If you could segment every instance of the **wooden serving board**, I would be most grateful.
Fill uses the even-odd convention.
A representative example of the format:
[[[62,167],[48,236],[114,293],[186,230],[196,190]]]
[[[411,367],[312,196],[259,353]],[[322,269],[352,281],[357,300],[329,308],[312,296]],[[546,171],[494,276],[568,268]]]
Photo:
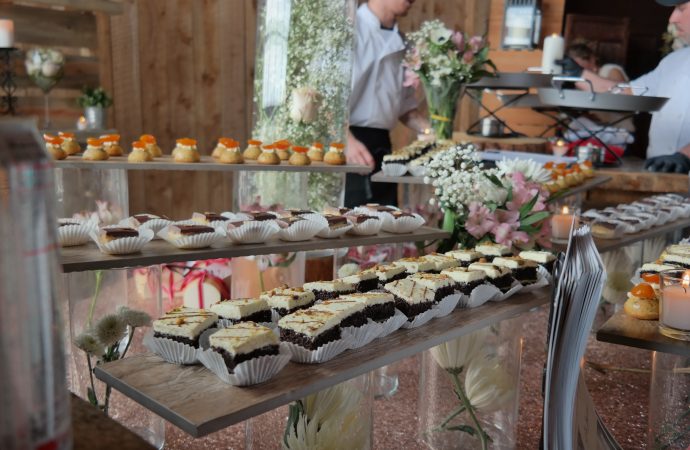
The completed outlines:
[[[248,387],[235,387],[224,383],[203,366],[181,366],[167,363],[153,354],[138,355],[98,366],[94,372],[98,378],[195,437],[203,436],[355,377],[509,318],[525,313],[548,302],[551,294],[550,288],[544,288],[533,292],[517,295],[502,302],[486,304],[475,309],[457,309],[448,316],[435,319],[419,328],[399,330],[386,337],[378,339],[360,349],[347,351],[323,364],[299,364],[291,362],[272,379],[262,384]]]
[[[116,256],[104,254],[92,242],[82,246],[60,248],[62,268],[65,273],[83,271],[113,269],[209,259],[286,253],[290,252],[345,248],[369,245],[439,240],[449,236],[448,232],[425,226],[411,233],[396,234],[382,231],[372,236],[361,236],[347,235],[333,239],[314,238],[306,241],[292,242],[274,240],[257,244],[233,244],[226,240],[209,248],[194,250],[179,249],[162,240],[155,240],[148,243],[140,253]]]
[[[622,311],[618,311],[597,331],[597,340],[605,342],[661,352],[674,354],[686,357],[690,357],[690,342],[673,339],[662,335],[658,330],[658,321],[654,320],[640,320],[629,316]]]

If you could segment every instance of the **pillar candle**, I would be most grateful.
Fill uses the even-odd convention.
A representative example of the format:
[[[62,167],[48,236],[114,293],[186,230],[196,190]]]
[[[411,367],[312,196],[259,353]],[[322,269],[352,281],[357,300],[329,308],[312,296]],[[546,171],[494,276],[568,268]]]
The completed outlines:
[[[543,51],[541,67],[542,67],[542,72],[549,74],[551,73],[558,74],[562,73],[562,66],[555,64],[555,61],[563,58],[565,46],[563,37],[556,34],[549,36],[544,39]]]
[[[680,285],[665,286],[662,292],[662,301],[660,322],[664,325],[680,330],[690,331],[690,290],[686,286]]]
[[[0,19],[0,48],[10,48],[14,46],[14,24],[12,20],[6,19]]]
[[[551,222],[552,228],[552,238],[559,240],[567,240],[569,237],[570,229],[574,219],[574,226],[577,227],[579,223],[578,218],[571,214],[567,206],[565,206],[561,212],[561,214],[555,214],[552,218]]]

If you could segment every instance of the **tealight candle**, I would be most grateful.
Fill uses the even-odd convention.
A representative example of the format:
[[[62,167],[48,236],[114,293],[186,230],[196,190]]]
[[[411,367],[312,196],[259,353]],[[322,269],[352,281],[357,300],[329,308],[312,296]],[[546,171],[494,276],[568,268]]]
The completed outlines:
[[[77,122],[77,129],[80,130],[85,130],[87,127],[87,121],[85,117],[84,116],[80,116]]]
[[[659,325],[659,329],[661,333],[669,337],[685,340],[690,340],[690,270],[679,271],[679,269],[661,273],[661,295]]]
[[[430,129],[427,128],[423,130],[423,133],[419,133],[417,136],[417,140],[420,141],[433,141],[435,140],[435,136]]]
[[[561,157],[566,155],[569,149],[568,145],[567,144],[564,140],[560,139],[553,144],[552,145],[552,151],[554,155]]]
[[[560,214],[553,215],[551,220],[552,234],[552,241],[567,241],[569,237],[571,226],[577,227],[579,225],[579,221],[578,217],[570,212],[568,206],[564,206],[562,209]]]
[[[544,39],[542,59],[542,72],[546,74],[561,74],[563,69],[561,65],[556,64],[556,61],[563,59],[565,46],[564,39],[562,36],[554,33]]]

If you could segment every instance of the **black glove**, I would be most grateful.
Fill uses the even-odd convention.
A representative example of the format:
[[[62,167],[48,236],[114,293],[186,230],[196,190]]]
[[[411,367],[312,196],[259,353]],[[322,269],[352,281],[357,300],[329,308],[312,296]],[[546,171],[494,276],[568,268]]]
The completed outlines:
[[[655,157],[647,159],[645,163],[645,169],[652,172],[681,173],[687,174],[690,170],[690,158],[681,153],[673,153],[675,154]]]
[[[575,60],[568,56],[560,60],[555,61],[555,63],[563,67],[563,75],[567,76],[576,77],[581,77],[584,70]]]

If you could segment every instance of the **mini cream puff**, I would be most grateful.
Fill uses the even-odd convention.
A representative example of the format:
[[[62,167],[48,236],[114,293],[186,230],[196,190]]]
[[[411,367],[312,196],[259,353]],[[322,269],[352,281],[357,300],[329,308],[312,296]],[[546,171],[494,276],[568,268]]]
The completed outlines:
[[[228,149],[231,144],[235,142],[234,140],[229,138],[222,137],[218,139],[218,142],[211,155],[214,160],[218,160],[224,152]]]
[[[148,162],[153,160],[153,158],[146,148],[146,143],[139,141],[135,141],[132,145],[132,150],[128,157],[128,162]]]
[[[306,166],[311,164],[311,159],[307,155],[308,149],[307,147],[293,146],[292,148],[293,152],[288,161],[290,165],[302,166]]]
[[[344,145],[340,143],[332,143],[329,148],[328,152],[324,156],[324,163],[331,165],[346,165],[346,158],[344,152]]]
[[[139,141],[146,143],[146,150],[150,153],[153,158],[160,157],[162,156],[162,151],[158,145],[156,139],[153,135],[147,134],[143,134],[145,135],[140,136]]]
[[[262,142],[258,140],[249,140],[247,148],[243,151],[243,156],[245,160],[257,160],[262,153],[261,148]]]
[[[107,152],[109,156],[121,156],[125,153],[119,143],[120,139],[120,135],[116,134],[111,135],[100,136],[100,138],[103,144],[103,149]]]
[[[81,152],[81,147],[78,142],[76,142],[74,133],[67,133],[59,132],[58,135],[63,140],[62,144],[62,148],[68,156]]]
[[[319,143],[320,142],[316,142],[312,144],[307,153],[307,156],[313,161],[323,161],[324,155],[323,144]]]
[[[85,160],[97,161],[110,159],[108,153],[103,149],[101,140],[96,138],[87,138],[87,145],[86,149],[83,154],[82,158]]]
[[[659,302],[656,290],[648,283],[640,283],[632,288],[624,305],[624,310],[626,314],[632,317],[643,320],[655,320],[659,318]]]
[[[274,143],[275,149],[276,149],[276,153],[281,161],[289,160],[290,154],[289,147],[290,149],[290,142],[286,140],[282,140]]]
[[[176,139],[176,146],[172,153],[175,162],[191,163],[195,163],[200,162],[201,159],[197,149],[197,141],[194,139],[186,138]]]
[[[263,146],[262,151],[257,160],[258,164],[269,165],[278,165],[281,161],[275,151],[275,147],[272,145]]]
[[[62,147],[62,145],[64,142],[61,137],[57,137],[50,135],[44,134],[44,138],[46,146],[46,149],[51,156],[56,160],[61,160],[66,158],[67,154]]]
[[[222,153],[220,157],[219,162],[227,164],[244,164],[244,159],[240,150],[239,146],[239,142],[232,140],[226,144],[227,149]]]

